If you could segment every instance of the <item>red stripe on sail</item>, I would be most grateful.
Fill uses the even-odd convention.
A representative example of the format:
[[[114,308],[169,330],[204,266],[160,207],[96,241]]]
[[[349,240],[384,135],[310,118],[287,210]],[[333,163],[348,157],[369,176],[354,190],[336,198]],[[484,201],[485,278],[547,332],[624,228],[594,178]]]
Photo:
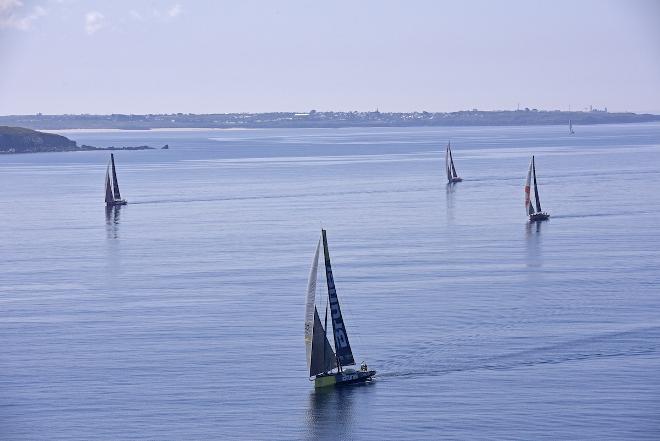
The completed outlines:
[[[528,208],[530,203],[531,203],[530,192],[530,186],[528,185],[526,185],[524,189],[525,195],[525,207]]]

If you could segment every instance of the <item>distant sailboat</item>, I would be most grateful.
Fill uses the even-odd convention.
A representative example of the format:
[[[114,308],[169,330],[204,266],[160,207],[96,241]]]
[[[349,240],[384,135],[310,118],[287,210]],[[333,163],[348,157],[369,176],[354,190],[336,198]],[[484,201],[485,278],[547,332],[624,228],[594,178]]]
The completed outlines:
[[[446,149],[446,170],[448,182],[449,183],[461,182],[463,180],[457,174],[453,160],[453,157],[451,151],[450,142],[448,142]]]
[[[550,216],[546,213],[542,211],[538,190],[535,166],[535,161],[534,156],[532,156],[524,189],[525,199],[525,208],[531,222],[547,220]],[[535,196],[536,208],[531,200],[531,189],[532,178],[533,178],[534,194]]]
[[[575,133],[573,129],[572,121],[569,118],[569,134],[571,134],[571,135]]]
[[[345,366],[351,366],[355,364],[346,329],[339,304],[331,267],[327,241],[326,231],[322,229],[322,234],[317,246],[309,277],[307,294],[305,324],[305,337],[308,367],[310,380],[314,379],[316,388],[329,386],[364,382],[368,381],[377,373],[373,370],[368,370],[367,365],[363,362],[359,370],[345,369]],[[316,305],[316,293],[318,265],[322,243],[323,249],[328,295],[325,305],[325,325],[321,322]],[[334,345],[331,345],[327,337],[328,312],[330,312],[332,324]]]
[[[105,200],[106,206],[126,205],[127,201],[121,198],[121,196],[117,179],[115,164],[114,160],[114,156],[112,153],[110,162],[107,167],[106,171],[105,188]]]

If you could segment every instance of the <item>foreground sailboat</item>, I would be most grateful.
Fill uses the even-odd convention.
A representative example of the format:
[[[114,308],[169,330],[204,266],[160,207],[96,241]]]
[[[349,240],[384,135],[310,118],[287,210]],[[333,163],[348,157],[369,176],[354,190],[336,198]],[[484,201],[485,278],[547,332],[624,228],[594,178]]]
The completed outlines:
[[[446,149],[446,154],[445,158],[446,160],[446,168],[447,178],[449,183],[461,182],[463,180],[457,174],[453,160],[451,151],[450,142],[448,142]]]
[[[322,236],[319,240],[310,272],[307,293],[305,324],[305,338],[307,353],[307,363],[309,370],[309,378],[315,380],[315,388],[355,383],[360,383],[368,381],[377,373],[373,370],[368,370],[366,363],[362,363],[359,371],[344,368],[355,364],[346,329],[339,304],[331,267],[327,241],[326,231],[322,229]],[[325,324],[321,323],[316,304],[316,292],[318,265],[320,254],[321,242],[323,247],[328,295],[327,301],[322,302],[325,306]],[[333,333],[334,345],[331,345],[327,337],[328,313],[330,311]]]
[[[110,162],[107,167],[106,171],[105,188],[105,200],[106,206],[111,206],[126,205],[127,201],[121,198],[121,196],[117,179],[115,164],[114,160],[114,156],[112,153]]]
[[[572,121],[569,118],[569,134],[571,134],[571,135],[575,133],[573,129]]]
[[[524,189],[525,199],[525,208],[531,222],[547,220],[550,216],[546,213],[542,211],[538,190],[535,166],[535,161],[534,156],[532,156]],[[533,178],[533,182],[536,207],[535,207],[531,200],[531,190],[532,176]]]

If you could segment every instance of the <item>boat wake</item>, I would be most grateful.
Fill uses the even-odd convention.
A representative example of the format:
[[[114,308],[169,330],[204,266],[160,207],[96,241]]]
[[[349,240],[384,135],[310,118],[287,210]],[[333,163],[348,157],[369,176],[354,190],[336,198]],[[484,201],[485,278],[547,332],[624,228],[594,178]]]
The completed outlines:
[[[621,211],[619,212],[609,212],[593,214],[576,214],[554,215],[553,214],[552,219],[572,219],[604,217],[628,216],[633,215],[648,215],[652,213],[645,211]]]
[[[205,198],[184,198],[178,199],[174,198],[136,201],[131,201],[131,205],[162,204],[188,203],[209,202],[236,201],[265,200],[273,199],[306,198],[310,198],[353,195],[370,194],[409,193],[407,192],[432,191],[433,187],[420,187],[418,188],[407,188],[384,190],[360,190],[340,192],[321,192],[315,193],[293,194],[263,195],[254,196]]]
[[[444,366],[433,369],[388,372],[381,369],[377,378],[383,379],[392,378],[415,378],[441,376],[456,373],[485,370],[508,370],[520,368],[580,361],[621,357],[628,357],[660,353],[660,327],[652,327],[630,331],[612,333],[545,346],[517,352]]]

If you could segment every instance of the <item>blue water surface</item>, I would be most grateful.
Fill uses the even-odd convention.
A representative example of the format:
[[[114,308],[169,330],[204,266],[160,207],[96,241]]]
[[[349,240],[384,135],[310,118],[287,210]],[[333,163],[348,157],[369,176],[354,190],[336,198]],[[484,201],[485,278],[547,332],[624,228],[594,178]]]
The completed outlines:
[[[0,156],[0,434],[2,440],[121,440],[286,439],[331,440],[436,439],[658,440],[660,431],[660,124],[578,126],[570,137],[565,127],[388,128],[63,132],[80,143],[105,146],[170,144],[169,150],[115,152],[121,189],[130,205],[106,213],[102,198],[108,152],[50,153]],[[322,225],[327,229],[339,297],[356,359],[379,371],[376,382],[363,386],[315,391],[307,379],[303,327],[307,275]],[[523,203],[523,183],[531,155],[536,155],[541,201],[552,218],[543,224],[527,224]],[[444,146],[450,138],[461,183],[447,187],[444,172]]]

